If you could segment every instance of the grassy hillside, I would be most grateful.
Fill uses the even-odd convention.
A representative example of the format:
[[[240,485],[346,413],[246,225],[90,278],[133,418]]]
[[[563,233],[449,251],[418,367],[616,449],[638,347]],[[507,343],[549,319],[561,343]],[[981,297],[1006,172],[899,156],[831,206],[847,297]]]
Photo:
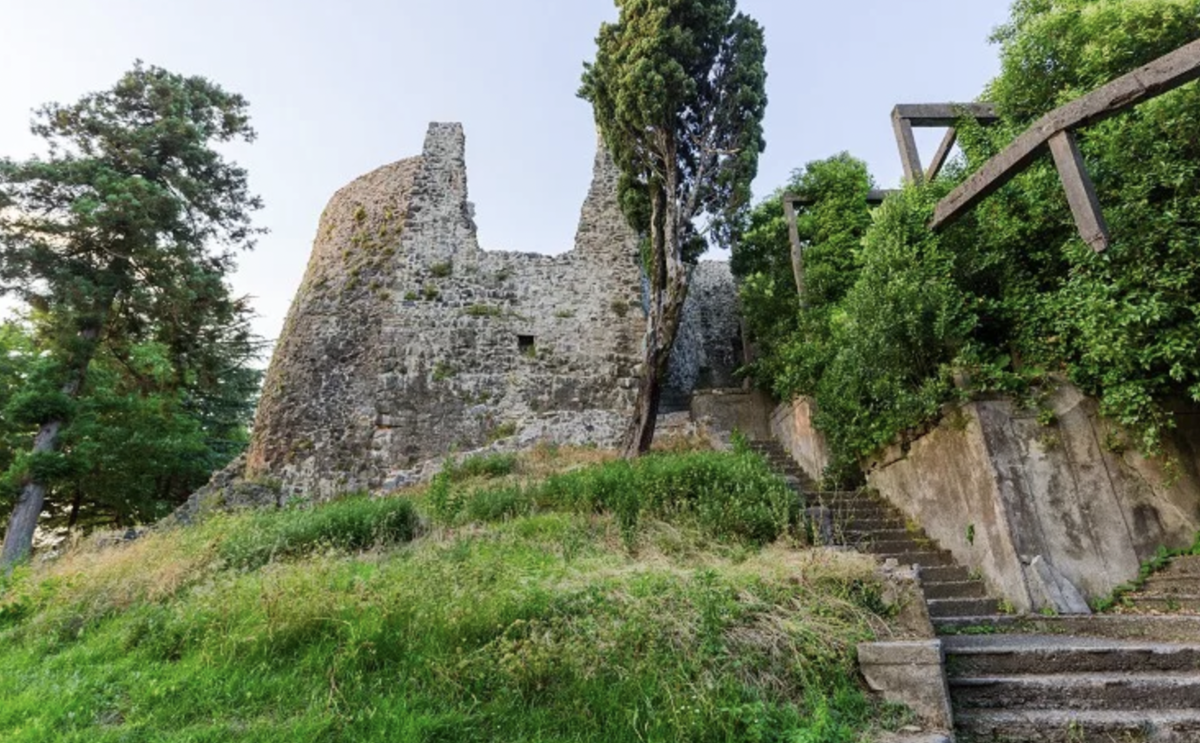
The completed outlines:
[[[692,454],[658,456],[632,467],[595,452],[543,449],[527,457],[473,460],[441,478],[430,488],[383,500],[353,498],[314,509],[212,516],[198,526],[162,530],[125,546],[78,545],[60,559],[21,570],[0,588],[0,741],[604,741],[780,741],[817,743],[870,740],[874,726],[901,723],[900,711],[876,708],[859,691],[853,665],[853,644],[888,630],[873,562],[858,555],[799,549],[788,536],[788,493],[752,455]]]

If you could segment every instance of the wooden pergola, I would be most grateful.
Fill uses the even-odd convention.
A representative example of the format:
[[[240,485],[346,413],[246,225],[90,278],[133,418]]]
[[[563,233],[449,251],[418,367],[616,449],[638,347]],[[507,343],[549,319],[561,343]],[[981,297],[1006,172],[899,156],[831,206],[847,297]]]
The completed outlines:
[[[930,228],[937,230],[951,223],[1012,180],[1048,149],[1053,158],[1082,240],[1099,253],[1110,246],[1110,234],[1093,184],[1075,139],[1075,131],[1120,114],[1148,100],[1200,79],[1200,39],[1129,73],[1043,116],[1004,150],[991,159],[937,204]],[[933,181],[941,171],[957,141],[957,123],[969,117],[986,126],[999,120],[994,105],[986,103],[944,103],[940,104],[900,104],[893,109],[892,120],[906,181],[913,183]],[[782,196],[788,226],[793,268],[798,291],[804,295],[803,246],[799,239],[796,208],[812,201],[791,193]],[[928,127],[947,128],[947,133],[927,169],[923,167],[915,139],[914,129]],[[869,204],[878,205],[893,191],[872,191],[868,197]]]
[[[1108,230],[1093,184],[1082,158],[1074,135],[1075,131],[1117,115],[1139,104],[1200,78],[1200,40],[1197,40],[1045,115],[1004,150],[990,160],[938,204],[930,227],[936,230],[959,218],[982,200],[1009,182],[1048,148],[1053,157],[1081,236],[1085,242],[1098,252],[1106,250],[1110,242]]]

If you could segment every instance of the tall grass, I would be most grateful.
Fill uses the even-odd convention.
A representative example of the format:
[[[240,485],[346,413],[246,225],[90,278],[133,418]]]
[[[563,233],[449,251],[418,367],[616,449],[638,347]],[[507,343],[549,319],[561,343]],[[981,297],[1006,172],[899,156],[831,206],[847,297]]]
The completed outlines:
[[[850,743],[900,716],[867,700],[855,681],[853,647],[888,629],[874,562],[863,556],[795,550],[786,541],[765,545],[767,526],[778,533],[778,513],[743,491],[719,494],[711,483],[754,473],[753,465],[684,458],[633,465],[606,463],[535,482],[500,480],[470,491],[454,524],[414,536],[418,515],[409,501],[355,499],[307,510],[226,515],[192,528],[165,531],[117,549],[82,548],[56,563],[20,573],[0,590],[0,741],[330,741],[604,741],[754,741]],[[637,553],[627,551],[619,502],[639,492]],[[715,522],[728,538],[715,542],[709,535]]]
[[[523,484],[506,483],[456,487],[453,477],[439,477],[429,494],[436,514],[443,522],[492,521],[538,511],[608,512],[616,515],[628,546],[635,544],[639,523],[647,516],[661,520],[694,524],[710,537],[764,545],[778,539],[787,528],[795,496],[760,457],[750,453],[730,454],[711,452],[648,456],[632,462],[621,460],[550,476],[544,480]]]
[[[406,542],[414,537],[418,522],[416,510],[409,501],[400,499],[372,500],[363,495],[328,504],[318,509],[300,509],[284,515],[274,512],[261,512],[248,515],[230,524],[228,532],[220,542],[219,554],[230,565],[241,568],[255,568],[266,564],[273,559],[311,553],[322,548],[351,551],[362,550],[378,545]]]

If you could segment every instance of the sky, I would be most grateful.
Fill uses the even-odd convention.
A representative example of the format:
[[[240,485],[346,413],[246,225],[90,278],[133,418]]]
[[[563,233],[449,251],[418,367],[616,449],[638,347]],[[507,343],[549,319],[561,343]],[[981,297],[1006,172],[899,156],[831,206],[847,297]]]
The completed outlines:
[[[304,271],[321,211],[336,189],[379,166],[419,154],[430,121],[460,121],[466,127],[469,188],[484,249],[555,253],[570,249],[589,180],[596,139],[591,107],[576,97],[583,62],[593,57],[599,25],[618,18],[613,0],[94,0],[0,0],[0,156],[22,159],[41,151],[28,129],[31,110],[47,101],[71,102],[88,92],[108,88],[138,59],[184,74],[203,75],[248,98],[258,141],[229,151],[250,173],[251,188],[266,200],[255,221],[270,230],[252,253],[242,254],[234,290],[254,296],[259,334],[276,338]],[[764,124],[767,143],[754,188],[757,199],[768,195],[802,165],[846,150],[867,162],[881,187],[898,185],[902,173],[889,117],[894,104],[974,100],[999,68],[996,49],[986,39],[1006,19],[1010,0],[741,0],[738,6],[765,26],[769,103]],[[925,130],[919,138],[927,162],[942,134]]]

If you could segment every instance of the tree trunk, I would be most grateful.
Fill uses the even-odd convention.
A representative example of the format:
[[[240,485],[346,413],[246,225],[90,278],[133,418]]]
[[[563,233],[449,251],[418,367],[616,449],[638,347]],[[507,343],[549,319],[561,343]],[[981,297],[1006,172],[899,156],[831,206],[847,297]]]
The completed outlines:
[[[650,308],[643,355],[643,374],[633,417],[625,438],[623,456],[629,460],[649,451],[653,441],[662,389],[687,294],[687,274],[682,255],[679,208],[675,198],[675,174],[670,172],[662,188],[652,188],[651,244],[653,261],[650,283],[651,287]]]
[[[83,494],[82,483],[78,482],[75,485],[71,507],[67,525],[68,530],[73,530],[78,522]]]
[[[33,539],[44,504],[47,486],[30,475],[24,483],[10,518],[0,556],[0,572],[9,573],[16,564],[28,558],[32,550]],[[79,335],[87,350],[80,353],[67,381],[62,388],[62,393],[72,399],[77,398],[85,379],[95,341],[99,334],[99,326],[82,330]],[[33,454],[44,454],[56,451],[61,430],[66,422],[62,417],[43,423],[35,439]]]

